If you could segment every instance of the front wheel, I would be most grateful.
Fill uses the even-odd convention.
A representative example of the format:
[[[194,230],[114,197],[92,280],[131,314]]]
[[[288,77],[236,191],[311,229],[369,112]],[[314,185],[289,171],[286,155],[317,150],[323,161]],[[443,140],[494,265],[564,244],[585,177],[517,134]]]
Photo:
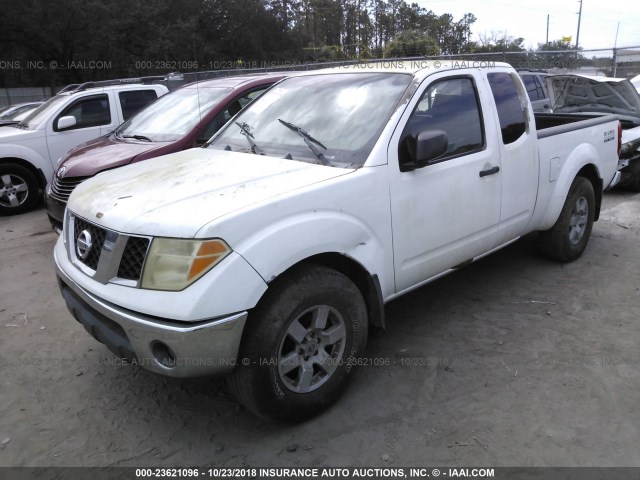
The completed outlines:
[[[368,323],[365,303],[361,293],[351,280],[342,274],[326,267],[313,265],[297,268],[271,286],[266,296],[252,312],[246,325],[237,366],[227,379],[229,387],[241,403],[251,411],[265,418],[290,422],[303,420],[318,414],[336,401],[347,387],[351,371],[365,348]]]
[[[583,177],[576,177],[572,184],[557,222],[551,229],[540,233],[540,244],[542,253],[549,258],[564,262],[570,262],[580,257],[584,251],[589,239],[594,219],[595,207],[595,196],[593,187],[590,181]]]
[[[39,187],[37,179],[33,173],[23,166],[11,163],[0,164],[0,214],[5,215],[19,214],[30,210],[37,203]]]

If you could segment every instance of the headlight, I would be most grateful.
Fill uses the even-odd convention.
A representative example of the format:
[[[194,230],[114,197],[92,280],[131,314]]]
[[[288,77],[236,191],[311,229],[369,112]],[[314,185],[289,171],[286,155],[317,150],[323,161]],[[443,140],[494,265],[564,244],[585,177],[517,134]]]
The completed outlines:
[[[226,257],[232,250],[222,239],[202,240],[164,238],[155,238],[152,242],[146,261],[143,274],[141,287],[145,289],[178,291],[182,290],[194,282]]]

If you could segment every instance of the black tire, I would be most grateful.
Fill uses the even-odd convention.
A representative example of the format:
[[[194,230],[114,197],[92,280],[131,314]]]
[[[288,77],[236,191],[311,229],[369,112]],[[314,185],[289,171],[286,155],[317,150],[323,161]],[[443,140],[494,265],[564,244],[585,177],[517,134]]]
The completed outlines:
[[[29,170],[23,166],[12,163],[0,164],[0,215],[13,215],[23,213],[30,210],[34,207],[38,200],[39,185],[36,176]]]
[[[272,285],[266,295],[251,313],[244,331],[237,366],[227,378],[228,385],[236,397],[247,409],[264,418],[287,422],[298,422],[315,416],[337,401],[348,385],[352,368],[358,361],[366,345],[368,326],[365,302],[358,288],[343,274],[323,266],[307,265],[293,270]],[[326,318],[325,328],[313,328],[314,318]],[[316,362],[321,359],[328,360],[326,371]],[[303,363],[312,375],[303,375]],[[294,332],[301,341],[294,341]],[[297,330],[300,325],[306,330]],[[322,326],[322,320],[315,325]]]
[[[586,248],[592,229],[595,210],[595,196],[593,186],[588,179],[578,176],[573,181],[559,217],[554,226],[549,230],[540,232],[540,247],[543,254],[552,259],[564,262],[570,262],[580,257]]]
[[[640,160],[635,160],[635,164],[631,170],[633,175],[630,185],[630,189],[636,192],[640,192]]]

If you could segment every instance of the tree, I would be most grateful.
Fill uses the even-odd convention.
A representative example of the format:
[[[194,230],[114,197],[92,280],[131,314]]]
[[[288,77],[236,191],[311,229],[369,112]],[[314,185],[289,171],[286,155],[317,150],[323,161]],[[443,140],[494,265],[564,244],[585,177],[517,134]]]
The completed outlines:
[[[539,44],[535,54],[536,64],[539,68],[550,68],[573,69],[577,68],[583,65],[587,62],[583,55],[578,51],[583,49],[580,47],[576,50],[568,41],[560,40],[556,40],[545,44]]]
[[[424,33],[417,30],[405,30],[397,36],[392,41],[388,42],[384,49],[384,58],[396,58],[420,56],[434,56],[440,54],[440,50],[436,41]]]
[[[476,53],[487,53],[510,52],[523,52],[527,50],[523,47],[524,40],[522,37],[515,38],[511,36],[504,35],[498,32],[492,31],[489,35],[485,34],[480,34],[478,43],[473,50]]]

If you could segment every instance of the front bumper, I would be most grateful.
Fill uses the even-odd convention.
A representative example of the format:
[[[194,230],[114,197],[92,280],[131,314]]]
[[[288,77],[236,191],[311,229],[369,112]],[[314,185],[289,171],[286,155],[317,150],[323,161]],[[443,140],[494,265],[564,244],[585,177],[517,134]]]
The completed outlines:
[[[64,212],[66,207],[66,203],[61,202],[50,196],[50,192],[51,184],[47,184],[44,191],[44,202],[48,217],[53,229],[59,234],[61,231],[63,226]]]
[[[243,312],[224,317],[192,323],[178,322],[140,314],[123,308],[100,299],[84,289],[66,275],[56,261],[56,269],[60,290],[69,310],[93,337],[104,344],[117,355],[156,373],[173,377],[196,377],[223,374],[233,369],[236,363],[241,337],[248,313]]]

